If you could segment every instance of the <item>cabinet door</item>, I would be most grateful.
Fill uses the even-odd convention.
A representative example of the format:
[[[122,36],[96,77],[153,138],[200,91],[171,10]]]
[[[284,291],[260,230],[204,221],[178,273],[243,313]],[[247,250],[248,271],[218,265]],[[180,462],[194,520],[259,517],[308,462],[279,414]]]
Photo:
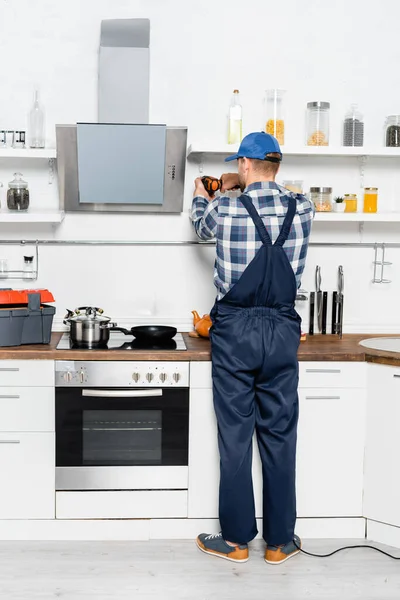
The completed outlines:
[[[367,433],[365,465],[364,504],[364,516],[370,519],[400,527],[400,482],[398,474],[399,467],[400,417],[400,368],[388,366],[370,364],[368,368],[368,388]]]
[[[55,519],[55,438],[53,433],[2,433],[0,435],[0,471],[1,483],[0,506],[0,519]]]
[[[325,389],[312,388],[299,390],[300,411],[297,454],[297,508],[299,517],[357,517],[362,515],[363,472],[365,433],[366,394],[364,390],[351,389]]]

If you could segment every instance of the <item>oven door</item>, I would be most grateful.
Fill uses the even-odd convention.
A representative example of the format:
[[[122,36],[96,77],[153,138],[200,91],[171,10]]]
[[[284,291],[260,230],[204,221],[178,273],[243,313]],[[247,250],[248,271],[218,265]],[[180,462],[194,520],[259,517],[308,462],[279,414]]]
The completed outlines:
[[[74,388],[56,387],[56,490],[77,490],[174,489],[188,489],[188,450],[189,388],[132,389],[120,388]]]

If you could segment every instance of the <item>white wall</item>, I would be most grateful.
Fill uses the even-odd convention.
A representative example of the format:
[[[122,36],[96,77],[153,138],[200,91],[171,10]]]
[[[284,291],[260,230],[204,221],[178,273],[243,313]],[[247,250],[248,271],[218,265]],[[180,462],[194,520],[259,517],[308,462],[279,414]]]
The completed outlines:
[[[48,144],[55,146],[55,124],[97,120],[97,61],[101,19],[147,17],[151,19],[151,78],[150,121],[189,126],[189,141],[225,141],[227,108],[232,90],[239,87],[244,108],[244,133],[264,128],[263,94],[267,87],[283,87],[288,90],[286,101],[286,144],[303,144],[306,101],[327,100],[331,102],[331,144],[340,144],[342,117],[351,102],[358,102],[366,123],[365,144],[381,145],[385,115],[400,113],[399,47],[397,42],[400,6],[397,0],[381,0],[378,6],[356,0],[327,3],[319,0],[267,2],[263,0],[190,2],[182,0],[7,0],[0,3],[0,61],[2,82],[0,98],[0,128],[25,128],[34,82],[39,84],[46,110]],[[134,318],[191,324],[191,309],[208,312],[215,296],[212,281],[213,247],[145,247],[40,248],[40,286],[50,288],[56,296],[59,319],[66,308],[84,304],[100,304],[115,321],[133,324]],[[394,263],[387,271],[391,285],[371,285],[373,252],[369,249],[311,248],[302,287],[313,290],[315,264],[322,265],[323,289],[335,290],[337,266],[343,264],[346,278],[345,331],[400,331],[400,319],[397,309],[400,292],[400,250],[389,250],[386,258]],[[185,206],[182,216],[98,215],[68,215],[61,227],[0,225],[0,239],[52,239],[179,240],[195,239],[188,219],[193,179],[199,173],[196,163],[187,163]],[[300,159],[287,159],[282,168],[281,179],[300,177],[309,185],[333,185],[335,195],[359,190],[361,184],[357,159]],[[57,207],[57,183],[48,184],[47,163],[0,161],[0,181],[8,182],[17,168],[30,183],[32,207]],[[356,224],[315,224],[311,241],[400,241],[399,225],[367,225],[361,235]],[[400,161],[379,159],[367,164],[364,185],[379,185],[381,210],[399,210]],[[24,249],[0,246],[0,255],[8,257],[11,265],[18,269]],[[204,164],[204,171],[218,176],[225,168],[221,160]],[[5,200],[4,190],[0,190],[1,206]]]

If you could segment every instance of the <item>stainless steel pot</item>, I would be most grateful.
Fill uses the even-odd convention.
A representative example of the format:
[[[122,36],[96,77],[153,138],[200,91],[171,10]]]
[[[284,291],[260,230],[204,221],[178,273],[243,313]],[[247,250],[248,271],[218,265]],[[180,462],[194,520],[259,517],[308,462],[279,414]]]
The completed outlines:
[[[89,349],[106,346],[109,340],[110,333],[110,329],[116,326],[116,323],[112,323],[110,317],[102,316],[103,310],[96,307],[81,307],[72,311],[68,310],[67,314],[63,322],[70,325],[70,337],[72,344],[80,347]],[[82,315],[81,311],[85,311]]]

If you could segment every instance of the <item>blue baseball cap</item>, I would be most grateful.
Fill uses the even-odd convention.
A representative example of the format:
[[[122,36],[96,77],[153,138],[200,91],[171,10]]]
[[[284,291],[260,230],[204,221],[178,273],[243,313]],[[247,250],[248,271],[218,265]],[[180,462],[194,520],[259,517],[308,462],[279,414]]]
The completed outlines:
[[[282,154],[279,144],[276,138],[271,135],[264,132],[255,132],[249,134],[243,138],[237,153],[226,158],[225,162],[234,160],[244,157],[251,159],[265,160],[268,153],[277,153]],[[279,162],[277,160],[273,162]]]

